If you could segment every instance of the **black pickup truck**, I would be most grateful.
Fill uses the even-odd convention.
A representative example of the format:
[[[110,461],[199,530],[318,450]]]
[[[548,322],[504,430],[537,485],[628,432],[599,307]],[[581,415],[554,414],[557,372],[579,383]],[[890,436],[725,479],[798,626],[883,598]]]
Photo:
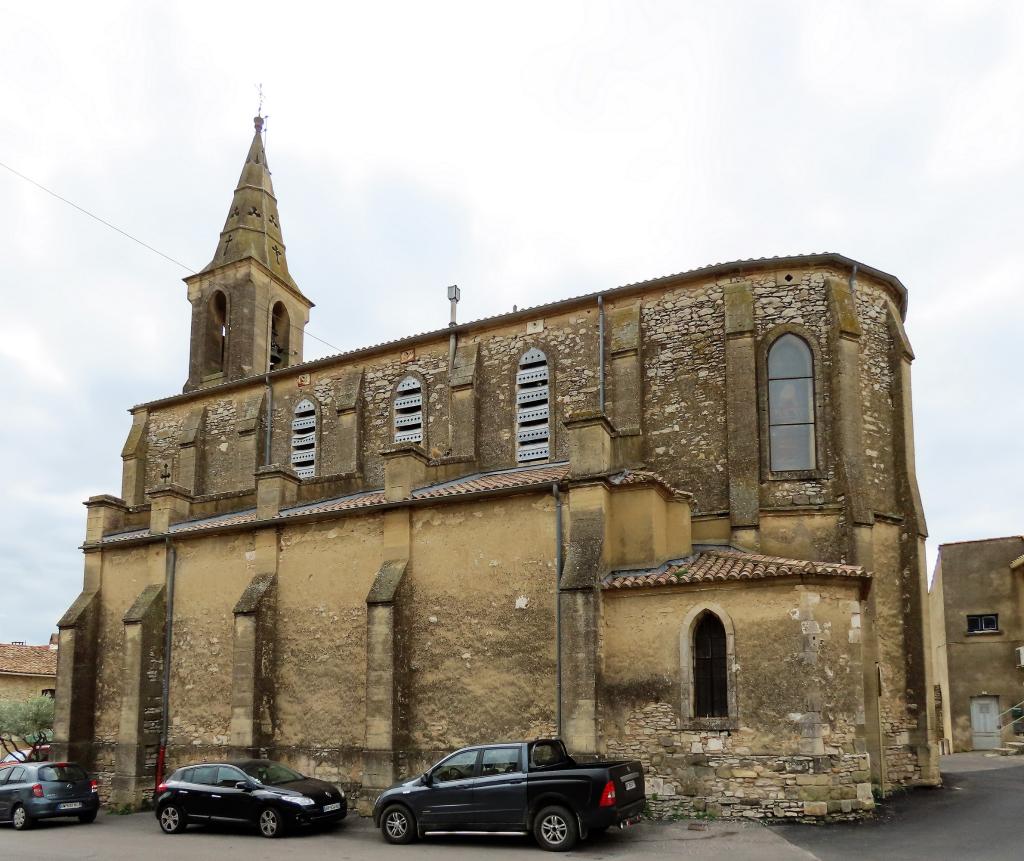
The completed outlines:
[[[420,776],[389,788],[377,800],[372,814],[388,843],[405,844],[432,832],[509,832],[532,833],[541,848],[552,851],[570,850],[579,840],[613,826],[624,827],[639,821],[646,800],[643,768],[638,761],[576,763],[559,739],[544,739],[531,742],[491,744],[464,748],[443,759]]]

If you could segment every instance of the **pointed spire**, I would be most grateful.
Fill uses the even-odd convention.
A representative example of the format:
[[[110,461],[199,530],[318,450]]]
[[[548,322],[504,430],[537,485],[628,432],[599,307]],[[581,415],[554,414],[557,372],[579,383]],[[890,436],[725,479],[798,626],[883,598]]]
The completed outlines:
[[[276,199],[266,158],[262,134],[264,119],[258,115],[254,119],[255,133],[240,176],[214,258],[202,271],[206,272],[250,257],[256,259],[289,285],[297,288],[288,270]]]

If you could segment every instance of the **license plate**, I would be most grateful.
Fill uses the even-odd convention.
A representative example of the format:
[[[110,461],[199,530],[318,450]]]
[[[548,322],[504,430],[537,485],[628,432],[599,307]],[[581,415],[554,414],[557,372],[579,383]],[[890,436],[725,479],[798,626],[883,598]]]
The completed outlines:
[[[82,807],[82,802],[69,802],[67,803],[62,803],[58,804],[58,809],[63,810],[78,809]]]
[[[636,781],[629,781],[624,784],[624,789],[627,791],[633,791],[636,787]]]
[[[330,812],[335,811],[340,809],[340,801],[335,803],[329,804],[324,806],[323,809],[324,812]]]

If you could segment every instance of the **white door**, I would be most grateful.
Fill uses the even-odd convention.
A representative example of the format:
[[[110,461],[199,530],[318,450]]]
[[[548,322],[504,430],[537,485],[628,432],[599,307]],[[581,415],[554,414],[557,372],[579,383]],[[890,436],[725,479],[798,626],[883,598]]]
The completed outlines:
[[[993,749],[1000,745],[1000,735],[998,726],[999,702],[998,698],[993,696],[980,696],[971,698],[971,717],[973,748],[977,750]]]

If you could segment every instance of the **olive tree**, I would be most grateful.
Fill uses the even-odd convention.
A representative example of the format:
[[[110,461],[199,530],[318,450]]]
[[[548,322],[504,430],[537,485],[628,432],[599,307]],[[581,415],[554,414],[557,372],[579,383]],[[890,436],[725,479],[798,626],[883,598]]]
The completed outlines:
[[[37,760],[40,747],[50,742],[53,736],[54,700],[48,696],[40,696],[24,701],[16,701],[10,700],[0,701],[0,746],[6,754],[13,754],[19,761]],[[18,738],[31,747],[27,752],[17,743]]]

